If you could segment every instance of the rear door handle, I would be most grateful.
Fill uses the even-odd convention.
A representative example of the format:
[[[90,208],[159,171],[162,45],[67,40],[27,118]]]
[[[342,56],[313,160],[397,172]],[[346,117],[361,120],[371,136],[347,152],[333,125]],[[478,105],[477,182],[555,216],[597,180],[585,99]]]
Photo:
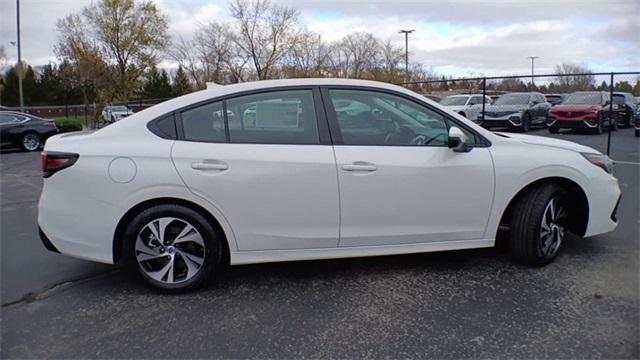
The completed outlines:
[[[194,162],[191,164],[191,168],[197,170],[212,170],[223,171],[228,169],[229,168],[227,164],[219,162],[209,162],[206,161],[202,162]]]
[[[343,171],[362,172],[372,172],[377,170],[376,166],[372,164],[362,164],[355,163],[351,164],[346,164],[342,166]]]

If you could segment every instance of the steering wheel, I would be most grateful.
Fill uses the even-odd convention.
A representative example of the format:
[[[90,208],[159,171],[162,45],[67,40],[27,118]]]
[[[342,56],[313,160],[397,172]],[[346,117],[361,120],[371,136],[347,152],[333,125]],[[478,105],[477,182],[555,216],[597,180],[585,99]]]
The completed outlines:
[[[410,144],[415,145],[428,145],[441,136],[444,143],[447,139],[445,135],[446,134],[440,133],[436,135],[428,138],[424,135],[420,134],[416,135],[411,141]]]

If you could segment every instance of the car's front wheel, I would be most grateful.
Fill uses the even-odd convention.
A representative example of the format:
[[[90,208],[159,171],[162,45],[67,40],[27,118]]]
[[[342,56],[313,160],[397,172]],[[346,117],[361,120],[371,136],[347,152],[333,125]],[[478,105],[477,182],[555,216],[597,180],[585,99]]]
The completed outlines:
[[[531,125],[531,115],[530,117],[529,113],[525,113],[522,118],[522,122],[521,129],[523,133],[529,132]]]
[[[129,261],[137,270],[144,281],[160,291],[174,293],[192,290],[199,286],[219,268],[222,253],[221,238],[215,229],[201,214],[189,208],[178,205],[158,205],[145,210],[136,216],[129,224],[125,233]]]
[[[512,257],[519,262],[531,266],[541,266],[550,263],[557,255],[565,236],[568,217],[566,198],[566,192],[561,188],[552,184],[545,184],[528,190],[519,200],[512,212],[509,236],[509,246]]]

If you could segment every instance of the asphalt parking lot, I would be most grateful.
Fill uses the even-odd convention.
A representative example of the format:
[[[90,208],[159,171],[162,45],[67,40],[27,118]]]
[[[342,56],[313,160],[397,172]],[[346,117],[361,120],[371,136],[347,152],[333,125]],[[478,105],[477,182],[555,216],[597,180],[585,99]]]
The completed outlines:
[[[111,267],[69,258],[46,251],[37,236],[36,211],[41,183],[39,153],[1,152],[1,262],[2,307],[0,357],[5,358],[177,358],[387,358],[638,358],[640,354],[640,213],[640,141],[630,129],[622,129],[613,134],[612,157],[618,161],[615,171],[623,191],[618,228],[612,233],[587,239],[569,238],[556,262],[536,270],[513,264],[503,251],[492,249],[371,258],[243,266],[228,269],[223,277],[196,292],[177,296],[160,295],[149,291],[133,274]],[[582,135],[566,133],[555,136],[605,150],[606,135]],[[546,130],[536,130],[533,134],[549,136]]]

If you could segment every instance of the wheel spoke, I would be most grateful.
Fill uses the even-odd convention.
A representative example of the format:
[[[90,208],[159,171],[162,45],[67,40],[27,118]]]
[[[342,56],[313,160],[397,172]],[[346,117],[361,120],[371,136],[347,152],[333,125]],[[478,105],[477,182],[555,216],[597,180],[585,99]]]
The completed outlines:
[[[139,252],[136,256],[139,262],[142,262],[157,259],[167,256],[164,254],[151,254],[144,252]]]
[[[144,240],[140,237],[138,237],[135,248],[136,252],[147,253],[145,254],[152,255],[158,255],[160,254],[157,249],[153,248],[146,244]]]
[[[555,199],[552,199],[548,205],[551,219],[550,219],[551,221],[555,221],[556,217],[555,212]]]
[[[181,237],[177,237],[174,241],[174,244],[189,242],[194,242],[200,246],[204,246],[204,243],[202,238],[198,232],[194,229],[195,230],[191,232]]]
[[[157,271],[148,271],[147,274],[152,278],[157,281],[162,282],[166,274],[167,278],[166,282],[171,283],[173,283],[173,275],[174,259],[172,258],[168,263],[159,270]]]
[[[187,279],[194,275],[198,270],[200,267],[200,262],[196,267],[196,263],[193,260],[188,257],[190,256],[183,252],[179,252],[180,255],[182,260],[185,264],[187,267],[187,272],[186,277]]]
[[[186,258],[185,261],[188,262],[190,261],[198,265],[199,266],[201,266],[204,260],[204,258],[189,253],[183,250],[179,250],[179,252],[178,253],[185,258]]]

